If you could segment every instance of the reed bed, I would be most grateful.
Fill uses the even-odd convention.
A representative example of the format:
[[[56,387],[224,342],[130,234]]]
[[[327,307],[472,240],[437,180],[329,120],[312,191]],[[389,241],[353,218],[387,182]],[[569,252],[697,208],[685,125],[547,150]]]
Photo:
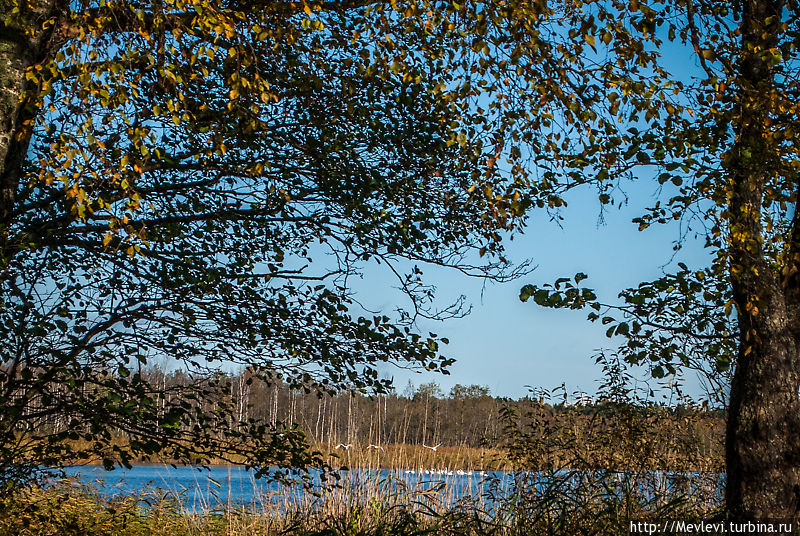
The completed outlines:
[[[506,450],[496,446],[480,448],[463,445],[440,445],[434,450],[429,446],[414,444],[392,444],[372,445],[365,443],[355,443],[348,449],[327,443],[311,443],[308,449],[321,454],[322,459],[335,468],[432,469],[442,470],[487,471],[505,471],[513,469],[513,465]],[[95,455],[84,458],[76,458],[70,461],[77,464],[100,465],[103,456]],[[87,451],[91,445],[89,442],[77,440],[65,442],[73,451]],[[135,459],[133,464],[142,464],[180,463],[180,461],[166,458],[157,460],[147,459]],[[125,439],[119,438],[110,442],[108,446],[109,457],[113,457],[113,448],[125,446]],[[225,465],[230,461],[211,458],[210,465]],[[234,459],[233,463],[244,463],[245,459]]]
[[[324,458],[334,467],[401,470],[476,471],[507,471],[513,468],[512,461],[505,450],[497,448],[477,448],[465,446],[437,446],[435,450],[430,446],[403,444],[387,444],[378,446],[361,444],[354,444],[348,448],[325,445],[313,445],[314,449],[322,453]]]
[[[180,491],[151,488],[132,495],[110,497],[99,494],[98,487],[65,480],[52,487],[23,490],[0,502],[0,536],[70,535],[168,536],[247,535],[362,536],[462,535],[466,536],[581,535],[629,534],[630,521],[660,522],[674,519],[691,520],[712,519],[721,509],[719,474],[642,471],[623,472],[553,469],[546,471],[509,473],[483,482],[476,474],[467,491],[456,481],[457,471],[436,472],[432,470],[411,480],[370,471],[346,472],[335,486],[308,493],[285,487],[263,493],[254,479],[254,501],[239,505],[226,496],[189,506]]]

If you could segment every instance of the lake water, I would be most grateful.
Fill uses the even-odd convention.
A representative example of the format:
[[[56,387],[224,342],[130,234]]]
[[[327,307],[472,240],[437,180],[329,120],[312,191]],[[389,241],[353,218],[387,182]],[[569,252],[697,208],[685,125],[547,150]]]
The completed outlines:
[[[193,511],[206,511],[229,505],[279,506],[317,499],[299,485],[287,486],[268,479],[257,479],[252,472],[240,466],[213,466],[207,469],[183,466],[174,467],[161,465],[138,465],[131,468],[107,471],[100,466],[71,467],[66,469],[66,476],[94,489],[101,495],[108,497],[135,493],[153,501],[173,500],[181,507]],[[499,489],[511,483],[512,473],[473,471],[434,471],[353,469],[339,472],[339,478],[328,481],[338,485],[332,489],[323,489],[318,471],[311,471],[312,488],[323,496],[341,494],[357,489],[361,496],[370,495],[384,499],[392,495],[413,501],[453,502],[467,498],[480,499],[496,494]]]
[[[250,506],[263,513],[271,509],[284,510],[301,506],[314,508],[326,501],[350,505],[354,500],[366,503],[372,500],[396,504],[447,507],[464,500],[469,500],[486,512],[493,510],[498,498],[523,490],[528,494],[547,494],[555,490],[568,494],[573,490],[591,490],[594,495],[606,493],[622,496],[634,486],[639,497],[648,500],[658,497],[703,496],[711,503],[720,503],[724,486],[724,475],[712,474],[648,471],[636,474],[595,471],[561,471],[541,473],[387,470],[354,469],[339,472],[335,487],[323,487],[320,482],[321,472],[313,471],[309,474],[315,495],[299,485],[287,486],[268,479],[257,479],[252,472],[240,466],[213,466],[207,469],[182,466],[139,465],[131,468],[108,471],[98,466],[71,467],[66,470],[66,475],[106,497],[135,494],[142,499],[143,505],[169,502],[178,508],[193,512],[204,512],[236,506]]]

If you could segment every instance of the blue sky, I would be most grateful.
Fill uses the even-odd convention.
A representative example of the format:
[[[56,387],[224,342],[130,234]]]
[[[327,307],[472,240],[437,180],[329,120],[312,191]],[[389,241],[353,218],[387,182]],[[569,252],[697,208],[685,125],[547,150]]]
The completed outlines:
[[[542,284],[583,272],[590,276],[582,285],[594,288],[602,301],[613,302],[620,290],[657,278],[681,262],[694,269],[706,266],[711,258],[710,251],[703,248],[704,238],[684,233],[686,221],[653,226],[640,233],[631,221],[654,203],[658,196],[658,185],[654,178],[643,175],[633,183],[624,186],[627,203],[606,208],[601,217],[601,206],[591,186],[571,192],[559,226],[543,211],[532,211],[525,233],[506,244],[509,257],[517,262],[530,258],[537,269],[518,281],[502,284],[472,280],[453,271],[425,269],[428,282],[437,285],[443,305],[464,294],[474,307],[469,316],[440,323],[428,322],[417,325],[422,332],[432,331],[451,340],[442,353],[456,359],[449,375],[418,373],[386,367],[385,374],[394,378],[396,387],[401,393],[410,379],[416,385],[432,381],[439,383],[445,393],[456,383],[488,386],[494,395],[516,397],[527,395],[529,387],[550,389],[565,384],[568,392],[596,393],[603,372],[593,359],[598,349],[613,349],[617,341],[605,337],[606,328],[586,320],[587,311],[552,310],[519,301],[519,290],[525,283]],[[701,73],[697,60],[689,47],[678,43],[668,43],[662,47],[662,64],[687,82]],[[376,307],[391,310],[393,305],[386,289],[391,280],[377,277],[363,282],[360,298]],[[695,376],[682,378],[685,394],[702,398],[703,391]],[[683,234],[682,249],[676,254],[672,247]],[[643,368],[638,376],[655,385]]]
[[[533,272],[517,281],[501,284],[468,278],[454,271],[425,269],[428,281],[437,286],[442,305],[464,293],[473,305],[473,312],[465,318],[438,322],[420,322],[417,328],[448,337],[451,341],[442,353],[456,359],[449,375],[417,373],[386,366],[385,375],[394,377],[396,387],[401,393],[410,379],[416,385],[431,381],[437,381],[446,393],[456,383],[486,385],[494,395],[516,397],[527,395],[528,387],[551,388],[565,384],[568,392],[595,393],[602,373],[592,358],[598,348],[614,348],[614,341],[605,337],[605,327],[587,322],[585,311],[543,309],[531,301],[523,304],[518,297],[521,286],[526,283],[544,283],[580,272],[590,275],[585,285],[596,289],[599,298],[612,302],[620,290],[660,276],[663,270],[682,260],[692,268],[704,265],[709,256],[699,240],[687,239],[678,255],[674,256],[673,245],[682,233],[677,223],[652,227],[640,233],[630,220],[654,200],[655,181],[642,180],[629,189],[630,203],[625,206],[607,208],[600,219],[600,204],[591,189],[584,189],[567,198],[568,203],[561,226],[551,221],[545,212],[533,212],[525,233],[506,244],[510,257],[518,262],[529,257],[537,267]],[[367,275],[359,285],[359,298],[371,307],[390,310],[395,306],[393,294],[386,289],[393,283],[368,269]],[[700,388],[694,378],[686,378],[687,393],[700,396]]]

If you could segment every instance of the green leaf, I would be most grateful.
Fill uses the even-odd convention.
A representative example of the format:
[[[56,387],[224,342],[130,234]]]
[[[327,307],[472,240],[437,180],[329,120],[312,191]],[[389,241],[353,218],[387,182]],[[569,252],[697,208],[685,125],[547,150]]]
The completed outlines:
[[[531,297],[537,288],[532,285],[526,285],[521,288],[519,298],[523,302],[527,302],[530,297]]]

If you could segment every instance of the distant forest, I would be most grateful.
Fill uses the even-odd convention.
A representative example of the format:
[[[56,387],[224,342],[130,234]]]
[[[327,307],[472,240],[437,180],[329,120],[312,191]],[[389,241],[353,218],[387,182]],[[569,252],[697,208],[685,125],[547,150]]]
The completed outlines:
[[[610,401],[596,401],[584,395],[556,398],[532,396],[515,399],[492,396],[488,387],[476,385],[456,385],[446,394],[435,381],[415,386],[410,382],[402,391],[379,396],[367,396],[351,392],[328,395],[304,392],[276,379],[269,383],[257,379],[247,370],[234,373],[217,373],[214,378],[225,397],[212,403],[232,407],[232,418],[242,421],[252,420],[277,428],[283,426],[299,428],[313,445],[331,452],[337,444],[351,444],[363,447],[395,444],[455,447],[494,448],[510,444],[518,430],[525,430],[525,442],[541,443],[541,432],[555,423],[560,438],[565,430],[584,442],[589,430],[602,423],[603,434],[620,435],[606,418],[613,413]],[[706,457],[718,450],[724,422],[724,412],[684,406],[668,408],[643,403],[633,404],[628,397],[623,404],[643,415],[636,427],[651,438],[680,436]],[[165,371],[159,368],[148,368],[139,372],[147,384],[156,389],[150,394],[159,408],[169,407],[172,395],[194,380],[181,371]],[[32,418],[28,423],[55,433],[76,425],[67,412],[50,412],[46,420]]]
[[[275,379],[271,384],[261,381],[248,381],[251,375],[246,371],[228,375],[231,400],[238,420],[255,419],[274,426],[280,424],[299,427],[312,443],[330,448],[340,443],[369,445],[408,444],[483,447],[496,445],[503,433],[500,411],[504,404],[516,404],[520,402],[491,396],[489,387],[456,385],[446,394],[435,382],[425,383],[416,387],[409,383],[402,392],[378,396],[368,396],[350,392],[319,396],[315,393],[304,393],[302,389],[292,389],[284,382]],[[161,383],[163,392],[168,396],[170,384],[186,381],[181,373],[168,373],[154,368],[146,372],[154,386]]]

